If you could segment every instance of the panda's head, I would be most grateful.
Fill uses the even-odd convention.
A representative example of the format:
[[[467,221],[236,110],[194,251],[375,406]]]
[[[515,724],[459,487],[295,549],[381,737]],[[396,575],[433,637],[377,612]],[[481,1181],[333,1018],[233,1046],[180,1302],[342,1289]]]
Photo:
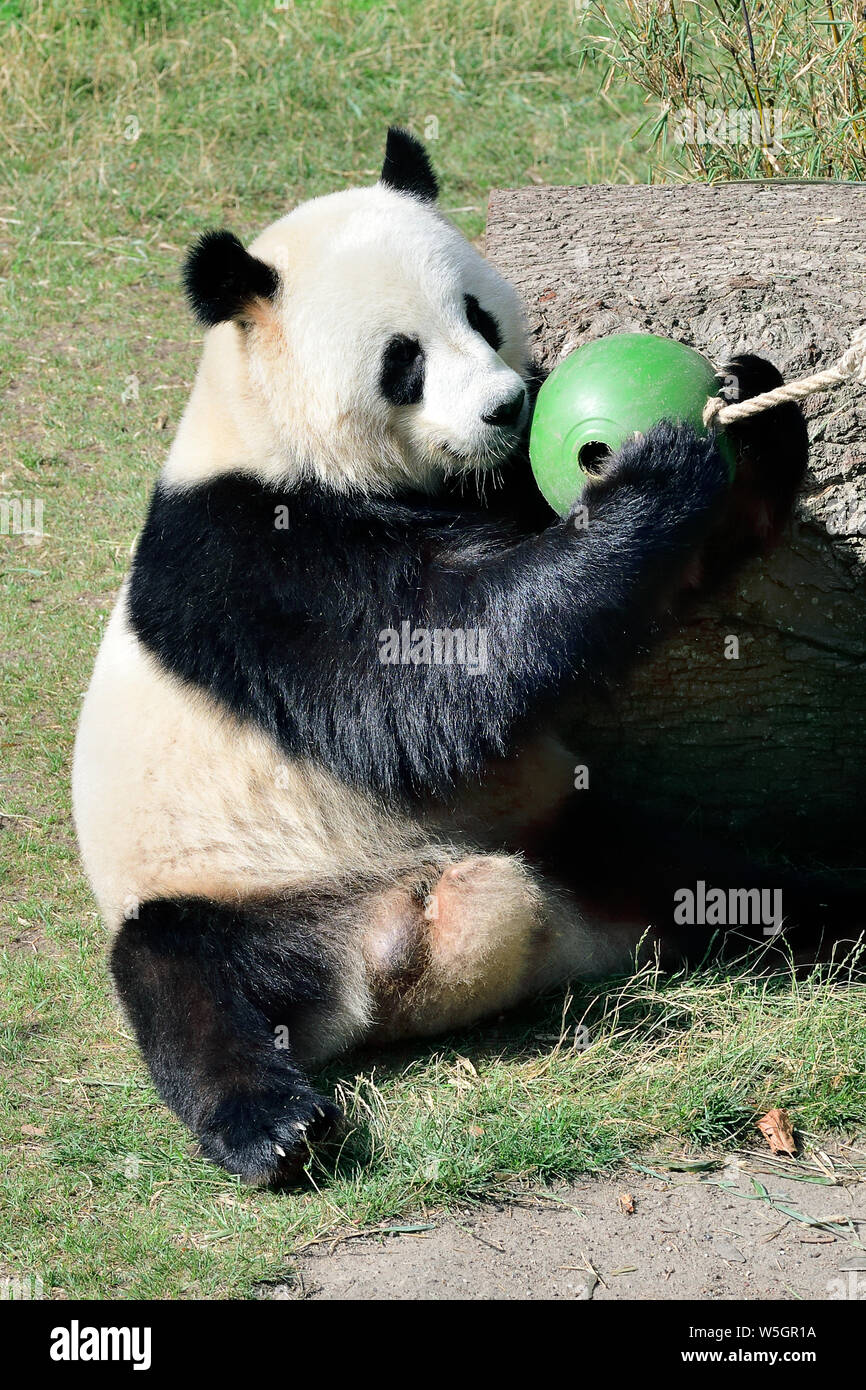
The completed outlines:
[[[527,421],[527,339],[517,294],[436,209],[437,183],[423,146],[406,131],[390,129],[380,181],[373,187],[343,191],[306,202],[271,226],[246,250],[229,231],[206,233],[191,250],[185,269],[186,290],[198,320],[209,329],[198,387],[200,416],[209,408],[238,430],[237,463],[278,482],[313,476],[330,487],[391,492],[406,487],[429,489],[448,474],[492,469],[513,451]]]

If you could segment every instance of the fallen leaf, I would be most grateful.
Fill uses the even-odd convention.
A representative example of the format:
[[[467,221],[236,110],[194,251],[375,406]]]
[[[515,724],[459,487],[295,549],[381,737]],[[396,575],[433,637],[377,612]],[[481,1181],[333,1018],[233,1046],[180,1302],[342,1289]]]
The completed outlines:
[[[785,1153],[793,1157],[797,1152],[797,1145],[795,1140],[791,1123],[786,1111],[775,1108],[768,1111],[757,1123],[758,1128],[765,1138],[773,1153]]]
[[[155,422],[155,428],[159,431],[163,431],[167,429],[168,421],[168,415],[163,413],[158,416]]]
[[[629,1193],[619,1194],[618,1200],[620,1208],[624,1214],[634,1214],[635,1210],[635,1204],[633,1196]]]

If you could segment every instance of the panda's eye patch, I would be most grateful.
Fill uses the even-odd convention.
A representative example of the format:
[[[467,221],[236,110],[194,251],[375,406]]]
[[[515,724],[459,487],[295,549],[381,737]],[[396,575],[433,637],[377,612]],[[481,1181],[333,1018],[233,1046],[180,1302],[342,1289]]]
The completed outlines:
[[[419,403],[423,395],[424,374],[424,355],[419,340],[398,333],[389,340],[384,351],[380,372],[380,388],[384,397],[394,405],[410,405]]]
[[[491,314],[481,307],[477,299],[471,295],[465,295],[464,300],[467,320],[471,329],[480,334],[496,352],[501,345],[502,339],[498,324]]]

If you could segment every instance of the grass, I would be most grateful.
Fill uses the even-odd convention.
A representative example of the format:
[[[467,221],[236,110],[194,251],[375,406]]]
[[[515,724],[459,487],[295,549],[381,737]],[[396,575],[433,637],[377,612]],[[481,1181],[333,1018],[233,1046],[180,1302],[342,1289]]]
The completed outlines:
[[[389,120],[410,121],[428,141],[444,181],[444,205],[471,237],[481,233],[489,185],[643,179],[650,169],[649,139],[631,138],[645,111],[638,88],[598,95],[605,68],[580,61],[583,12],[560,0],[321,4],[193,4],[183,0],[28,5],[0,1],[2,318],[5,428],[0,439],[0,492],[43,501],[46,534],[39,545],[0,534],[0,693],[2,1030],[0,1274],[39,1276],[51,1296],[248,1298],[262,1281],[285,1278],[299,1244],[337,1226],[385,1221],[511,1188],[608,1168],[647,1148],[694,1150],[743,1142],[763,1107],[787,1104],[803,1129],[851,1133],[866,1113],[862,1059],[863,984],[818,974],[807,982],[704,971],[685,981],[648,974],[541,1003],[518,1017],[419,1049],[347,1059],[324,1080],[345,1097],[351,1122],[343,1146],[313,1162],[308,1185],[291,1195],[248,1192],[196,1157],[186,1133],[159,1104],[110,996],[104,961],[105,939],[77,861],[68,796],[72,734],[97,645],[194,370],[199,346],[177,288],[181,248],[202,227],[226,223],[247,236],[301,197],[375,177]],[[574,1028],[587,1023],[594,1046],[575,1051]]]
[[[857,1130],[866,1111],[862,1050],[864,985],[820,972],[804,982],[705,971],[691,979],[657,978],[650,970],[591,994],[585,991],[415,1053],[369,1055],[348,1060],[326,1078],[346,1105],[350,1125],[343,1143],[311,1162],[308,1185],[288,1195],[249,1191],[195,1157],[187,1136],[158,1102],[106,996],[98,954],[68,949],[54,958],[18,950],[9,957],[10,1012],[2,1035],[5,1073],[3,1266],[18,1274],[37,1274],[54,1297],[248,1297],[258,1285],[289,1280],[297,1247],[326,1232],[437,1212],[441,1208],[613,1167],[648,1149],[670,1153],[751,1143],[755,1118],[773,1104],[788,1107],[804,1131]],[[582,1025],[590,1032],[591,1048],[575,1049]]]

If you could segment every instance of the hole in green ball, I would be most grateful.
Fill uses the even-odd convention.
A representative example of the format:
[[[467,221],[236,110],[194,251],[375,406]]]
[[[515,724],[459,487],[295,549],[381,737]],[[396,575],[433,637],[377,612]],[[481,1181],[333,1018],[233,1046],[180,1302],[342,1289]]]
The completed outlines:
[[[600,441],[588,441],[579,449],[577,458],[580,467],[588,475],[598,474],[602,472],[605,461],[610,457],[612,452],[608,445]]]

